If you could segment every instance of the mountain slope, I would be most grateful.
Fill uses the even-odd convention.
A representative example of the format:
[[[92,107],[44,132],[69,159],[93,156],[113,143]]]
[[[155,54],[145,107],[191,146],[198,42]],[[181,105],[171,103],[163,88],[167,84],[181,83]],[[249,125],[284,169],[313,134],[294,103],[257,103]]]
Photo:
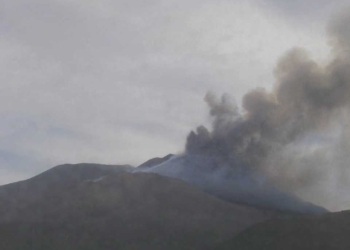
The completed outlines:
[[[49,170],[30,179],[6,185],[0,187],[0,222],[3,221],[10,220],[25,211],[27,206],[35,204],[36,202],[40,202],[51,196],[53,193],[57,192],[67,190],[81,181],[99,179],[97,178],[115,173],[127,171],[131,171],[135,168],[127,165],[112,165],[90,164],[66,164],[57,166]]]
[[[1,212],[0,219],[0,249],[6,250],[21,249],[140,249],[201,249],[218,244],[248,227],[271,217],[274,213],[245,206],[229,204],[203,192],[197,188],[182,181],[150,173],[129,173],[128,167],[119,167],[115,170],[99,165],[88,165],[65,165],[57,167],[29,180],[0,187]]]
[[[296,249],[301,250],[345,250],[350,249],[350,240],[349,236],[350,228],[350,211],[342,211],[344,212],[330,213],[322,215],[304,216],[300,216],[292,218],[273,220],[258,224],[246,230],[231,240],[224,243],[214,248],[216,250],[232,250],[236,249],[245,250],[277,250],[281,249],[288,250],[292,250]]]
[[[323,208],[301,200],[291,194],[281,191],[264,180],[267,178],[249,172],[246,168],[237,166],[236,168],[228,166],[226,162],[219,158],[193,155],[180,155],[182,156],[171,157],[170,159],[152,167],[141,169],[137,168],[136,171],[155,173],[165,176],[180,179],[199,187],[204,191],[217,197],[230,202],[245,204],[264,208],[303,214],[324,213],[328,211]]]
[[[174,156],[173,154],[169,154],[164,157],[160,158],[159,157],[153,158],[145,162],[138,166],[138,169],[145,169],[153,167],[163,163],[164,162],[168,161],[168,160]]]

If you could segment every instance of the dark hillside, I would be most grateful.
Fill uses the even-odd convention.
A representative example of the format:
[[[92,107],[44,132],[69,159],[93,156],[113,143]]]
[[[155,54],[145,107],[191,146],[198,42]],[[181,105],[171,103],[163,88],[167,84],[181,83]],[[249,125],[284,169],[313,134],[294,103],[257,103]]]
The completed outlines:
[[[118,173],[111,173],[97,166],[87,165],[83,166],[67,165],[55,168],[41,175],[26,181],[0,187],[1,206],[0,227],[0,249],[4,250],[23,249],[126,249],[200,249],[216,245],[250,226],[269,218],[273,213],[245,206],[231,204],[220,200],[203,192],[197,188],[182,181],[148,173],[129,173],[125,170]],[[85,166],[87,173],[80,173],[80,167],[85,170]],[[62,177],[71,172],[73,176]]]
[[[212,249],[219,250],[233,250],[237,249],[244,250],[296,250],[346,250],[350,249],[350,211],[343,211],[345,212],[331,213],[320,215],[301,216],[284,219],[273,219],[264,223],[260,223],[246,230],[235,237],[231,240]]]

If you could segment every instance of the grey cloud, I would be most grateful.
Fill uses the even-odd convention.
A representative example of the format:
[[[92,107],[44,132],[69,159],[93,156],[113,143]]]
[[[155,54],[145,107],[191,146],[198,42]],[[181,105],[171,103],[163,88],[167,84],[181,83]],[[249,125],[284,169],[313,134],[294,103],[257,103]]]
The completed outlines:
[[[33,161],[39,164],[33,168],[32,173],[64,162],[95,161],[102,163],[128,163],[137,164],[154,156],[180,151],[189,128],[196,126],[206,117],[205,107],[201,105],[202,96],[210,89],[221,92],[233,89],[238,97],[252,86],[269,83],[270,74],[266,69],[273,65],[273,58],[290,45],[276,41],[287,38],[288,42],[294,43],[294,37],[285,26],[279,26],[279,18],[266,20],[264,14],[259,12],[250,2],[220,1],[214,4],[208,1],[88,1],[1,0],[0,49],[1,80],[0,103],[1,132],[8,142],[0,142],[0,148],[18,155],[32,155]],[[23,117],[18,123],[35,123],[38,130],[17,128],[5,117]],[[307,34],[314,48],[319,47],[318,37],[312,37]],[[63,131],[71,131],[61,137]],[[11,167],[3,165],[4,170]]]
[[[303,20],[308,19],[311,17],[323,18],[327,18],[335,11],[339,10],[343,6],[348,4],[347,0],[338,0],[334,1],[320,0],[311,0],[307,1],[299,0],[292,1],[284,0],[257,0],[257,3],[263,6],[268,5],[271,9],[271,7],[289,17],[289,18],[298,19],[302,18]]]
[[[326,6],[331,4],[331,2],[330,1],[322,0],[314,0],[308,1],[298,0],[292,1],[282,0],[264,0],[263,2],[269,3],[275,6],[276,7],[281,9],[287,12],[295,13],[296,12],[301,12],[305,14],[321,8],[325,8]]]
[[[350,21],[350,15],[348,15],[348,14],[350,7],[349,5],[349,8],[344,10],[338,15],[333,17],[333,21],[329,24],[328,31],[332,39],[331,38],[331,43],[333,46],[336,53],[345,54],[345,56],[349,56],[350,44],[350,28],[348,24]],[[342,55],[337,55],[340,56]]]

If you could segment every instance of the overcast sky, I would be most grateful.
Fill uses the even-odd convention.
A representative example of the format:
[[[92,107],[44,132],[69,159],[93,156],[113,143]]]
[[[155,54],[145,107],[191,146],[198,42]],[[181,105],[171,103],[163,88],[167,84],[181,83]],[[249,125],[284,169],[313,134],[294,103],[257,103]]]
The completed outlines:
[[[326,29],[327,21],[333,13],[344,6],[348,0],[327,1],[323,0],[249,0],[245,1],[231,0],[208,1],[204,0],[118,0],[0,0],[0,185],[30,177],[56,165],[66,163],[92,162],[110,164],[131,164],[135,166],[153,157],[182,152],[186,136],[190,130],[203,123],[209,124],[208,110],[202,99],[208,91],[231,94],[239,102],[242,95],[250,89],[260,86],[269,89],[274,84],[273,69],[277,58],[294,46],[305,47],[317,60],[326,60],[329,50]]]

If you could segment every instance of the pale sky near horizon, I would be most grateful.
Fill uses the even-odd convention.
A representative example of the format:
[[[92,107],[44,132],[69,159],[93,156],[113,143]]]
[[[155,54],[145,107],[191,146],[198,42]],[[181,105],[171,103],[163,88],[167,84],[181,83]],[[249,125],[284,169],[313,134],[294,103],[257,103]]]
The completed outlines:
[[[294,46],[306,48],[315,59],[321,62],[326,60],[330,49],[326,32],[327,23],[332,15],[349,4],[348,0],[327,1],[323,0],[297,1],[279,0],[228,0],[207,1],[191,0],[163,1],[119,0],[0,0],[0,70],[0,185],[28,178],[58,164],[87,162],[137,165],[150,158],[183,151],[186,135],[199,124],[209,124],[208,108],[202,99],[209,90],[219,94],[228,93],[239,102],[244,93],[253,88],[260,87],[269,89],[274,85],[273,69],[277,59]]]

